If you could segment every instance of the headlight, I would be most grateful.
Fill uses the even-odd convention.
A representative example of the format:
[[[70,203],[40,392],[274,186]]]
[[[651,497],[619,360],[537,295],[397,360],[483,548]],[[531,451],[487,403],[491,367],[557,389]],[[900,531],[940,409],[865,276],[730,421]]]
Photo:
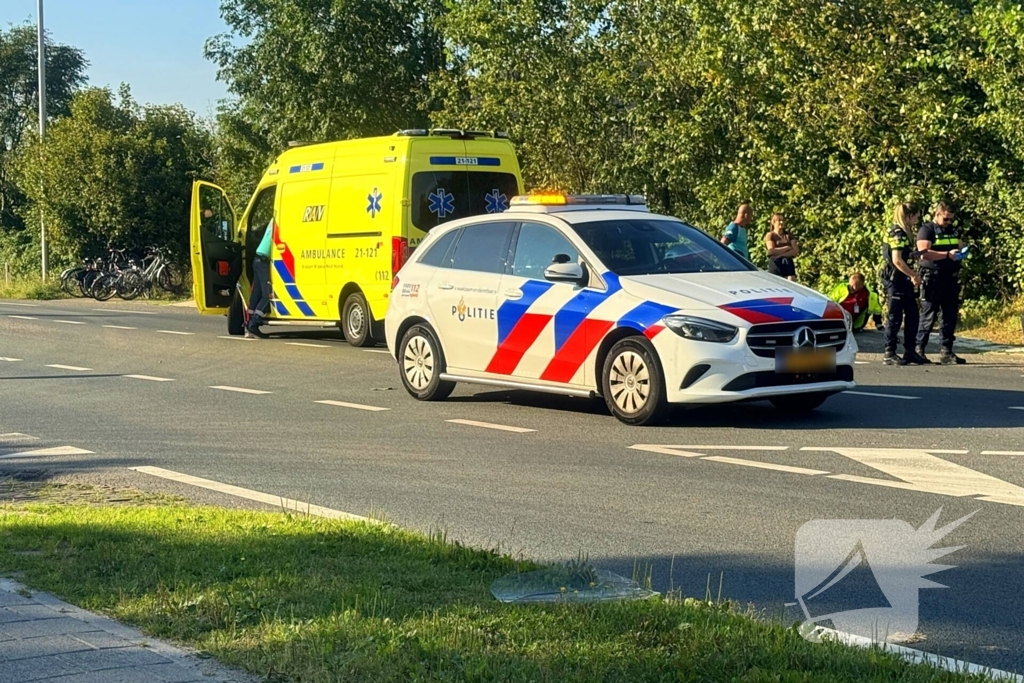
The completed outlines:
[[[732,341],[738,333],[738,328],[724,323],[706,319],[684,315],[670,315],[663,319],[664,325],[683,338],[702,341],[721,343],[726,343]]]

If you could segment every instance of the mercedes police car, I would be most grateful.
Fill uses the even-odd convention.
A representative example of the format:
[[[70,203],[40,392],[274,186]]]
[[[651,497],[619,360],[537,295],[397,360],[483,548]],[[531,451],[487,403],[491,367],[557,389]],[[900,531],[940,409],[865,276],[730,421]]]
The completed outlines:
[[[433,229],[394,279],[385,325],[388,348],[399,362],[402,384],[419,400],[442,400],[461,382],[588,397],[601,396],[618,420],[637,425],[654,423],[675,403],[714,403],[766,399],[784,411],[801,412],[815,409],[831,395],[852,388],[856,348],[849,319],[842,308],[817,292],[759,270],[703,232],[675,218],[649,213],[642,197],[545,194],[514,197],[507,212],[452,221]]]

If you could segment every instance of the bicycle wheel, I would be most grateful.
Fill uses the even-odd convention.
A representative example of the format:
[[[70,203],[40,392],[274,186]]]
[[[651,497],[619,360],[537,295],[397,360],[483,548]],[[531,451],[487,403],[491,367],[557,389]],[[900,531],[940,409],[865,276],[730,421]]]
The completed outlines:
[[[163,264],[156,273],[155,280],[158,286],[165,291],[172,293],[177,293],[181,288],[183,283],[181,275],[173,265],[169,264]]]
[[[117,287],[117,296],[124,300],[132,300],[138,297],[143,291],[146,285],[145,280],[139,272],[133,270],[121,273]]]
[[[76,268],[70,268],[66,270],[61,274],[60,283],[61,290],[70,296],[77,297],[82,296],[79,283],[81,278],[85,271],[81,266]]]
[[[98,301],[106,301],[112,298],[115,294],[117,290],[118,280],[118,274],[112,273],[104,273],[94,281],[90,289],[90,293],[93,298]]]

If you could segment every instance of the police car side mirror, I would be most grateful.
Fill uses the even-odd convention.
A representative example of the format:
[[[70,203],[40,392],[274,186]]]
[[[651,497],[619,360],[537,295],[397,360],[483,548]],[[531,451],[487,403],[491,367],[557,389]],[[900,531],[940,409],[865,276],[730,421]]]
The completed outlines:
[[[560,282],[581,285],[584,283],[584,272],[582,266],[578,263],[554,263],[544,270],[545,279],[552,282]]]

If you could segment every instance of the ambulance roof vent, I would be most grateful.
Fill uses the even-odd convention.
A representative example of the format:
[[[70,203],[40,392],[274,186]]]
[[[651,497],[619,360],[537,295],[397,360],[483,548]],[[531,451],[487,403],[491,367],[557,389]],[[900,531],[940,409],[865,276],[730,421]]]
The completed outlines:
[[[505,131],[495,130],[493,134],[494,138],[505,139],[509,139],[509,134]]]
[[[398,136],[409,137],[421,137],[426,136],[430,133],[425,129],[406,129],[400,130],[397,134]]]
[[[294,148],[307,146],[312,145],[317,143],[306,141],[288,141],[287,145],[289,149]]]

